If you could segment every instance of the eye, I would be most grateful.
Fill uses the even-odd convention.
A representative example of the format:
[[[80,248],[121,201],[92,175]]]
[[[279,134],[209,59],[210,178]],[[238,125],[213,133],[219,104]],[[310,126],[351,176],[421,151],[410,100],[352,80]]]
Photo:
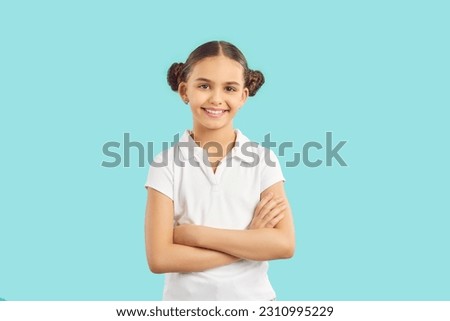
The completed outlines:
[[[231,86],[227,86],[225,89],[227,90],[225,91],[234,92],[237,90],[236,88]]]
[[[203,89],[208,89],[209,87],[209,85],[207,84],[202,84],[197,87]]]

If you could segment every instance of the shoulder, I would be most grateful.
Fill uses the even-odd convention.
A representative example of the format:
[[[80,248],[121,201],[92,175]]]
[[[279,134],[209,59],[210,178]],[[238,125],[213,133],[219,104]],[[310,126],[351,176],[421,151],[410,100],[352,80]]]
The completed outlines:
[[[152,160],[150,166],[153,167],[159,167],[166,166],[172,163],[173,163],[175,152],[175,146],[173,146],[164,150],[163,150],[155,155]]]
[[[253,161],[251,162],[257,161],[258,165],[263,167],[267,165],[271,166],[275,166],[279,163],[278,158],[275,152],[269,148],[266,147],[261,144],[250,139],[241,132],[242,131],[237,130],[240,147],[240,152],[242,153],[243,159],[249,161]]]
[[[151,167],[162,167],[172,165],[176,160],[180,158],[179,154],[180,152],[180,147],[188,140],[187,136],[189,135],[187,129],[180,135],[179,133],[175,135],[173,141],[168,143],[166,142],[162,144],[171,144],[171,147],[167,147],[155,155],[152,160],[150,164]]]

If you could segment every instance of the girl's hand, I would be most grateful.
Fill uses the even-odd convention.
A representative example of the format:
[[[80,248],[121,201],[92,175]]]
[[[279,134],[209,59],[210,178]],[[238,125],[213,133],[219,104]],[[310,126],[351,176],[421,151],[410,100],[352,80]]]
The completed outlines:
[[[252,221],[248,229],[272,228],[278,224],[284,217],[283,211],[286,209],[287,205],[283,197],[279,197],[273,198],[273,193],[269,193],[264,197],[262,198],[256,207]]]

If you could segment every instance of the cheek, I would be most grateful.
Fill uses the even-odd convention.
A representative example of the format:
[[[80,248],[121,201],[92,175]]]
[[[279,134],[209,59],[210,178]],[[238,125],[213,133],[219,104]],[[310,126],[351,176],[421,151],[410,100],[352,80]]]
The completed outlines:
[[[239,95],[235,95],[233,96],[228,98],[226,101],[229,106],[236,108],[240,107],[241,103],[241,100]]]
[[[194,103],[190,102],[190,109],[192,113],[193,115],[194,113],[194,115],[199,113],[200,111],[198,107]]]
[[[196,92],[196,93],[190,96],[190,100],[191,104],[201,105],[202,104],[208,99],[208,96],[204,93],[200,92]]]

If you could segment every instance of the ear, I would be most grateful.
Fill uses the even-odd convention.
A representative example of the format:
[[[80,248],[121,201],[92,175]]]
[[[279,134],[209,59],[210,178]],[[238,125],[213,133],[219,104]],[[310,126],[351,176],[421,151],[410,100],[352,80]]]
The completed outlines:
[[[187,86],[186,82],[180,82],[179,86],[178,87],[178,92],[180,96],[184,103],[187,99],[188,101],[187,90]]]
[[[247,99],[249,96],[249,91],[247,87],[246,86],[243,90],[241,97],[241,103],[240,101],[241,106],[239,107],[242,107],[245,103]]]

